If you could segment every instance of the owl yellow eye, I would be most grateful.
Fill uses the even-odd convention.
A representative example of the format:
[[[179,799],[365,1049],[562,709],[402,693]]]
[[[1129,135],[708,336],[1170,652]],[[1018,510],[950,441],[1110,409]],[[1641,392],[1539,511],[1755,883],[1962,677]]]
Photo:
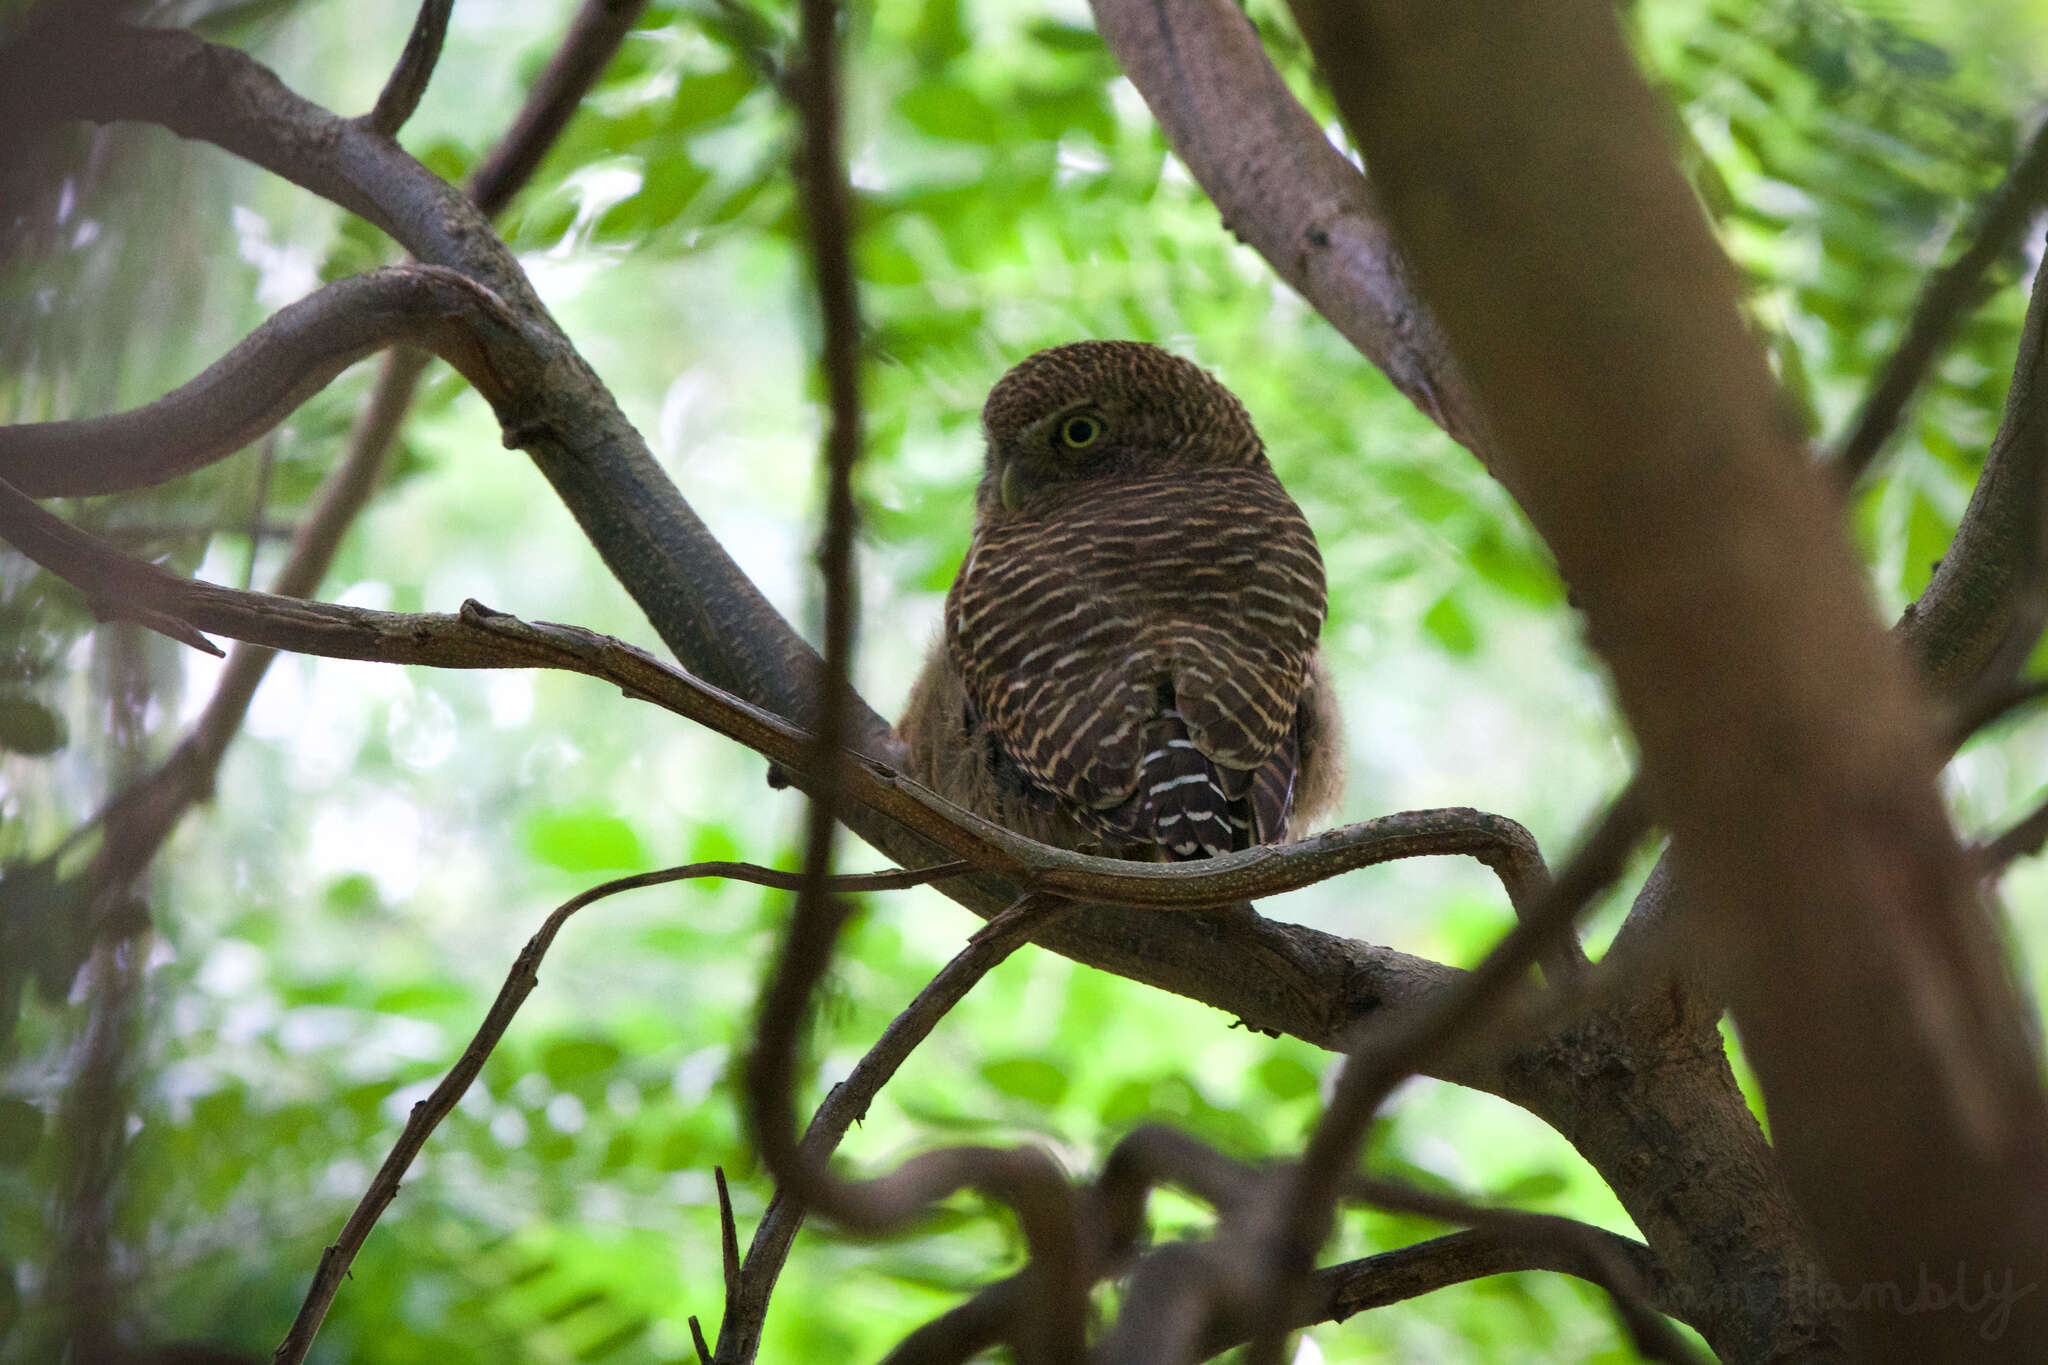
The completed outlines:
[[[1059,437],[1066,446],[1075,449],[1085,448],[1095,443],[1105,432],[1104,423],[1097,418],[1085,415],[1077,415],[1068,418],[1059,426]]]

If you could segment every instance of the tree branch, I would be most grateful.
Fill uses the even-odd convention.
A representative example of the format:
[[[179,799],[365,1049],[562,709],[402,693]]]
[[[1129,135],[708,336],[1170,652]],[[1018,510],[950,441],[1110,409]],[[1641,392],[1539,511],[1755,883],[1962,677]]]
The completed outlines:
[[[523,621],[472,602],[456,615],[396,613],[255,593],[189,580],[112,550],[0,481],[0,537],[101,604],[188,632],[194,626],[264,646],[319,656],[447,668],[552,668],[595,676],[742,744],[785,768],[806,788],[817,781],[821,762],[812,735],[628,644],[577,627]],[[1263,845],[1193,865],[1147,864],[1072,852],[1032,841],[956,807],[884,765],[865,760],[844,765],[847,798],[988,869],[1026,878],[1032,890],[1156,909],[1209,910],[1234,907],[1247,897],[1281,894],[1360,867],[1418,856],[1467,855],[1493,867],[1516,904],[1527,908],[1545,883],[1541,860],[1526,829],[1503,817],[1462,809],[1403,813],[1329,831],[1289,845]],[[1549,935],[1540,912],[1522,930],[1533,935]]]
[[[402,54],[371,112],[364,118],[370,130],[386,137],[394,137],[412,115],[425,91],[440,57],[454,0],[423,0]]]
[[[231,654],[200,717],[165,760],[115,795],[90,822],[107,826],[88,877],[93,887],[126,888],[146,868],[187,809],[211,796],[218,768],[274,655],[268,648],[240,643]],[[428,360],[425,352],[402,347],[387,352],[370,395],[351,430],[343,459],[323,480],[270,590],[286,597],[310,596],[324,579],[345,532],[371,496]],[[536,84],[514,125],[470,180],[470,194],[481,209],[494,216],[518,192],[644,8],[644,0],[586,0],[552,62]]]
[[[802,876],[743,863],[707,861],[614,879],[579,894],[555,909],[522,949],[478,1031],[454,1067],[426,1099],[415,1104],[398,1139],[334,1243],[327,1248],[298,1315],[273,1357],[274,1365],[296,1365],[303,1360],[355,1256],[382,1213],[396,1197],[402,1179],[435,1127],[454,1109],[489,1058],[522,1004],[538,984],[538,966],[568,918],[591,903],[626,891],[700,878],[722,878],[784,889],[795,889]],[[903,889],[961,873],[965,866],[955,863],[922,869],[847,876],[835,879],[834,889],[843,892]]]
[[[171,31],[93,28],[63,49],[68,71],[90,70],[92,79],[52,79],[50,46],[19,42],[0,49],[0,92],[15,84],[47,95],[21,112],[34,122],[73,118],[151,121],[232,152],[364,217],[425,262],[461,270],[503,299],[526,324],[515,343],[489,359],[500,372],[535,367],[547,376],[512,432],[669,647],[707,679],[804,724],[815,721],[817,657],[728,556],[667,478],[605,388],[548,316],[514,258],[471,203],[389,140],[300,98],[247,55]],[[857,706],[852,725],[863,752],[883,753],[890,733],[885,721]]]
[[[853,547],[857,516],[851,482],[862,444],[858,301],[851,263],[850,195],[840,148],[840,98],[837,0],[803,0],[800,10],[800,53],[792,90],[802,129],[796,169],[815,290],[823,325],[822,357],[830,413],[821,454],[827,478],[825,525],[819,549],[825,604],[823,692],[811,759],[804,864],[806,875],[760,997],[745,1073],[743,1112],[761,1158],[782,1191],[846,1224],[871,1214],[879,1227],[892,1222],[869,1203],[913,1178],[914,1161],[890,1177],[858,1187],[834,1179],[824,1165],[825,1152],[806,1151],[796,1132],[795,1075],[799,1037],[808,1025],[812,995],[827,970],[849,907],[827,890],[846,790],[845,732],[853,702],[851,672],[855,618]],[[1060,1198],[1044,1186],[1041,1155],[996,1156],[984,1151],[964,1160],[985,1192],[1015,1202],[1028,1224],[1037,1223],[1033,1253],[1071,1261],[1056,1228]],[[1068,1358],[1081,1349],[1081,1303],[1079,1297],[1061,1313],[1054,1336]]]
[[[232,652],[200,717],[165,760],[115,795],[90,823],[107,825],[89,876],[99,888],[127,887],[146,868],[187,809],[211,796],[218,768],[274,655],[265,647],[240,644]],[[402,347],[387,352],[370,395],[351,430],[343,459],[324,479],[270,588],[275,595],[309,597],[324,579],[345,532],[371,496],[428,360],[425,352]],[[644,0],[586,0],[560,48],[534,88],[514,125],[470,180],[470,193],[480,209],[494,216],[517,193],[644,8]],[[9,435],[0,429],[0,450]]]
[[[1246,15],[1228,0],[1090,0],[1100,34],[1169,137],[1174,150],[1222,214],[1223,221],[1429,417],[1455,439],[1487,458],[1486,426],[1460,369],[1409,278],[1363,174],[1331,142],[1274,69]]]
[[[2048,548],[2044,548],[2048,518],[2048,275],[2036,273],[2002,421],[1955,536],[1923,593],[1900,620],[1895,630],[1924,681],[1937,696],[1959,697],[1976,686],[2002,687],[2024,661],[2048,618]]]
[[[1963,252],[1925,281],[1903,334],[1858,412],[1833,461],[1844,486],[1856,485],[1896,430],[1908,404],[1924,382],[1946,340],[1964,311],[1976,301],[1983,277],[1993,263],[2011,251],[2048,194],[2048,125],[2038,128],[2004,181],[1978,210],[1967,230],[1968,243]]]
[[[1029,895],[985,924],[896,1018],[842,1082],[836,1083],[812,1117],[793,1160],[822,1175],[826,1161],[852,1124],[861,1120],[880,1089],[937,1024],[987,974],[1038,931],[1072,907],[1056,899]],[[780,1181],[743,1261],[727,1278],[729,1289],[714,1360],[720,1365],[745,1365],[755,1359],[772,1291],[806,1211],[802,1192],[810,1183]],[[756,1051],[794,1052],[800,1019],[791,1015],[784,1020],[766,1019],[756,1034]]]
[[[1550,1255],[1566,1263],[1562,1269],[1607,1290],[1638,1353],[1648,1359],[1688,1365],[1700,1360],[1699,1353],[1664,1320],[1664,1315],[1685,1318],[1653,1257],[1637,1244],[1570,1218],[1482,1206],[1468,1200],[1429,1193],[1383,1178],[1351,1181],[1347,1194],[1384,1209],[1422,1216],[1501,1235],[1521,1236],[1550,1244]]]
[[[583,0],[554,56],[533,85],[511,127],[472,174],[466,188],[481,214],[494,220],[530,179],[644,12],[647,0]]]
[[[1660,117],[1607,8],[1441,4],[1422,11],[1370,4],[1361,18],[1302,0],[1301,23],[1372,163],[1387,214],[1493,425],[1497,470],[1545,537],[1578,595],[1640,745],[1646,789],[1701,905],[1708,973],[1730,1001],[1772,1112],[1777,1150],[1836,1277],[1849,1284],[1911,1283],[1917,1265],[1966,1263],[2048,1281],[2037,1229],[2047,1214],[2048,1111],[2022,1013],[1933,783],[1938,761],[1930,717],[1867,606],[1861,572],[1835,521],[1833,493],[1804,464],[1764,360],[1736,309],[1736,284],[1661,136]],[[1856,1325],[1872,1357],[1931,1359],[1960,1350],[1957,1315],[1877,1320],[1867,1311]],[[2018,1330],[2014,1351],[2039,1352],[2048,1315],[2036,1314]]]
[[[508,422],[514,422],[536,376],[530,366],[504,372],[504,359],[522,354],[516,341],[522,325],[497,295],[456,271],[434,266],[387,267],[337,281],[280,310],[207,370],[166,397],[134,411],[104,417],[0,427],[0,476],[35,497],[103,494],[153,485],[224,458],[268,431],[355,361],[387,347],[407,344],[440,355],[465,376]]]
[[[1271,1251],[1262,1268],[1264,1299],[1256,1320],[1273,1326],[1254,1340],[1250,1358],[1254,1365],[1283,1358],[1285,1310],[1334,1225],[1336,1205],[1372,1119],[1394,1087],[1484,1021],[1488,1012],[1504,1001],[1532,965],[1565,936],[1582,908],[1621,875],[1630,853],[1648,831],[1648,809],[1635,782],[1613,802],[1544,897],[1450,994],[1430,1008],[1394,1018],[1367,1032],[1348,1055],[1331,1098],[1293,1175],[1274,1196],[1276,1215]]]
[[[1973,850],[1980,877],[1993,881],[2002,875],[2015,860],[2039,854],[2048,842],[2048,801],[2043,801],[2027,814],[1993,839]]]

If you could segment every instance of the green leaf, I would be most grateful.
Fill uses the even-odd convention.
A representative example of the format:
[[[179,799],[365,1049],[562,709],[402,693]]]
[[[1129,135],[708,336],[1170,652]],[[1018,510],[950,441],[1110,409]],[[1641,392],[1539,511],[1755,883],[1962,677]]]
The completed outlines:
[[[1422,624],[1426,632],[1449,653],[1459,656],[1470,656],[1476,652],[1478,644],[1477,631],[1469,615],[1452,594],[1446,593],[1422,617]]]
[[[746,849],[728,828],[722,825],[706,823],[697,827],[692,835],[685,862],[735,862],[744,860]],[[724,886],[722,881],[715,886]]]
[[[350,873],[337,878],[328,885],[326,899],[329,908],[345,915],[359,915],[374,909],[379,901],[376,884],[373,878],[363,873]]]
[[[0,1098],[0,1167],[17,1167],[26,1165],[40,1145],[45,1125],[43,1112],[28,1101],[17,1098]]]
[[[1011,122],[974,92],[961,86],[929,82],[911,88],[897,99],[897,111],[916,129],[934,139],[983,143],[999,142],[1011,128]]]
[[[589,873],[643,867],[649,862],[639,836],[624,819],[597,809],[577,808],[539,812],[528,819],[524,832],[526,850],[537,861],[574,873]]]
[[[983,1064],[981,1071],[982,1077],[998,1090],[1038,1105],[1056,1104],[1068,1089],[1068,1079],[1064,1071],[1054,1064],[1040,1059],[1016,1058]]]
[[[1275,1097],[1285,1100],[1297,1099],[1315,1093],[1319,1081],[1314,1071],[1296,1058],[1284,1056],[1274,1056],[1266,1059],[1256,1067],[1254,1073],[1260,1085]]]
[[[63,718],[54,710],[25,695],[0,696],[0,748],[28,756],[44,756],[61,749],[67,741],[67,730]]]
[[[605,1072],[617,1065],[621,1055],[620,1047],[610,1039],[586,1036],[557,1039],[548,1043],[542,1051],[541,1062],[543,1071],[557,1086]]]
[[[1100,35],[1092,28],[1066,24],[1052,19],[1039,19],[1031,22],[1027,29],[1028,38],[1040,45],[1055,51],[1104,55],[1106,50]]]
[[[1569,1189],[1569,1183],[1559,1171],[1544,1170],[1529,1173],[1511,1182],[1492,1196],[1494,1202],[1504,1205],[1522,1207],[1538,1204],[1554,1199]]]

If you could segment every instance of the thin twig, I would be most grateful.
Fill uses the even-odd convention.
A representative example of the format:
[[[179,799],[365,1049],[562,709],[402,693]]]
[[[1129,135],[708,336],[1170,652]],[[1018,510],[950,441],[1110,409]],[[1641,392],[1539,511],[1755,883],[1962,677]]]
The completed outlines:
[[[627,891],[699,878],[723,878],[790,891],[802,883],[803,875],[736,862],[703,862],[617,878],[584,891],[556,908],[522,949],[478,1031],[454,1067],[427,1099],[415,1104],[396,1143],[334,1243],[327,1248],[295,1322],[273,1356],[274,1365],[294,1365],[303,1360],[352,1261],[381,1214],[397,1194],[401,1180],[435,1127],[452,1111],[491,1055],[516,1013],[538,983],[538,967],[566,920],[590,903]],[[967,870],[959,863],[950,863],[928,868],[834,877],[831,889],[840,893],[901,889],[929,883]]]
[[[1968,230],[1969,244],[1957,258],[1928,277],[1904,331],[1834,458],[1835,469],[1844,488],[1856,485],[1894,433],[1908,404],[1924,381],[1957,320],[1978,294],[1983,275],[1993,263],[2012,249],[2020,233],[2048,196],[2048,123],[2037,130],[2004,181],[1979,210]]]
[[[939,1022],[988,973],[1037,932],[1072,908],[1068,903],[1042,897],[1026,897],[985,924],[896,1018],[844,1079],[834,1086],[815,1112],[799,1146],[798,1159],[821,1167],[852,1125],[861,1119],[880,1090]],[[772,1198],[736,1277],[728,1274],[727,1316],[720,1326],[717,1359],[721,1365],[744,1365],[754,1359],[773,1287],[806,1212],[802,1198],[784,1186]]]
[[[847,772],[844,744],[850,702],[854,615],[852,552],[856,519],[851,477],[862,446],[858,303],[850,263],[850,194],[841,157],[837,14],[835,0],[805,0],[801,8],[799,72],[792,90],[801,124],[796,176],[823,331],[821,362],[828,394],[828,421],[821,454],[827,480],[825,527],[818,552],[824,593],[824,639],[817,727],[808,756],[812,772],[804,855],[805,875],[780,949],[764,986],[745,1072],[745,1114],[752,1136],[780,1187],[812,1203],[824,1172],[811,1172],[795,1133],[794,1072],[797,1038],[808,1019],[811,994],[827,967],[848,907],[827,892]]]
[[[635,25],[645,8],[646,0],[584,0],[552,59],[532,86],[513,124],[471,176],[466,188],[473,202],[488,218],[497,218],[529,180]]]
[[[2044,800],[2025,816],[1991,840],[1971,850],[1980,877],[1988,881],[1997,879],[2018,859],[2038,854],[2048,842],[2048,800]]]
[[[423,0],[400,58],[382,90],[373,109],[365,118],[369,128],[386,137],[394,137],[412,115],[425,91],[440,57],[454,0]]]
[[[721,1263],[724,1291],[724,1314],[730,1314],[738,1284],[741,1266],[736,1219],[727,1180],[722,1166],[714,1166],[714,1175],[720,1223]]]
[[[950,1191],[969,1186],[1014,1207],[1051,1294],[1045,1310],[1014,1344],[1021,1359],[1032,1362],[1072,1359],[1082,1349],[1086,1302],[1080,1290],[1070,1192],[1051,1158],[1034,1149],[945,1149],[914,1158],[884,1177],[849,1186],[833,1179],[796,1141],[793,1088],[796,1039],[847,912],[827,883],[849,766],[844,743],[853,702],[850,674],[855,604],[851,555],[856,521],[851,477],[861,449],[860,322],[851,256],[850,194],[840,146],[841,108],[836,0],[804,0],[800,13],[800,57],[793,87],[803,131],[798,156],[798,178],[823,328],[823,367],[831,412],[823,451],[829,482],[820,558],[825,594],[825,641],[805,854],[806,881],[762,996],[745,1076],[748,1125],[767,1165],[785,1190],[840,1222],[875,1230],[898,1225]]]
[[[1389,1211],[1407,1213],[1500,1234],[1517,1235],[1548,1244],[1577,1263],[1570,1272],[1598,1284],[1608,1292],[1639,1355],[1671,1365],[1696,1365],[1703,1357],[1665,1321],[1665,1299],[1647,1279],[1633,1244],[1579,1221],[1560,1216],[1486,1207],[1468,1200],[1430,1193],[1399,1182],[1376,1178],[1358,1178],[1346,1182],[1345,1194]]]
[[[1333,1222],[1335,1197],[1352,1167],[1371,1120],[1388,1093],[1432,1053],[1447,1046],[1500,1002],[1531,965],[1565,933],[1584,906],[1623,872],[1628,856],[1649,829],[1649,812],[1638,782],[1633,780],[1613,802],[1546,894],[1545,902],[1518,922],[1449,996],[1429,1008],[1401,1016],[1368,1033],[1347,1058],[1322,1121],[1317,1126],[1293,1180],[1281,1192],[1286,1201],[1271,1257],[1264,1322],[1272,1324],[1251,1348],[1254,1365],[1278,1365],[1286,1333],[1284,1307],[1309,1269]]]
[[[785,39],[774,23],[754,6],[742,0],[707,0],[716,17],[712,21],[722,27],[732,43],[762,78],[793,102],[797,99],[789,71],[780,53],[786,45]]]

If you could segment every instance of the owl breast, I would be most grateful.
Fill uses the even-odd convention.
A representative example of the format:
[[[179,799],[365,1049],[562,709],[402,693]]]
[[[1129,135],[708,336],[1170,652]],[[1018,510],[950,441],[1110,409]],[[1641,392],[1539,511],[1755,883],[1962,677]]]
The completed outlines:
[[[1286,824],[1296,765],[1295,716],[1326,608],[1323,569],[1312,534],[1296,506],[1262,462],[1259,467],[1106,481],[1045,517],[984,526],[948,599],[947,647],[964,675],[968,699],[1011,763],[1114,845],[1154,844],[1171,857],[1203,857],[1279,837]]]

